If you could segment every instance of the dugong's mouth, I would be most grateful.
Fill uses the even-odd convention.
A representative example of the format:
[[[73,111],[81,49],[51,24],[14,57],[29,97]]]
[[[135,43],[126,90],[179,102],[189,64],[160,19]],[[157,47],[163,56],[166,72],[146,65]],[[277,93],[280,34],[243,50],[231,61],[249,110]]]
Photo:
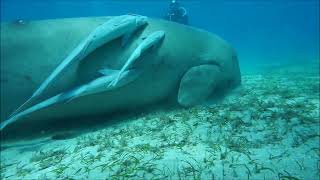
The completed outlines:
[[[214,65],[218,67],[220,69],[221,68],[221,64],[218,62],[214,60],[211,60],[207,63],[210,65]]]
[[[211,60],[206,60],[206,61],[196,65],[196,66],[207,65],[212,65],[216,66],[220,71],[222,67],[222,66],[218,61],[214,60],[213,60],[209,59]]]
[[[200,57],[200,63],[197,65],[214,65],[218,67],[220,69],[222,67],[221,62],[218,62],[220,61],[208,55],[203,55],[205,56]]]

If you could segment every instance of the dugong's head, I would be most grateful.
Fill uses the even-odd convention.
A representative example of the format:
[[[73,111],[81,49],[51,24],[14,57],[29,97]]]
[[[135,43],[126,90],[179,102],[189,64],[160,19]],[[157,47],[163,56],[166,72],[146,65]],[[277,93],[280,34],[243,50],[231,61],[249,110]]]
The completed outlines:
[[[197,60],[196,64],[193,64],[191,68],[186,71],[181,80],[178,96],[178,102],[183,106],[192,106],[203,102],[211,96],[221,95],[238,86],[241,82],[241,77],[239,68],[238,59],[235,51],[230,45],[220,38],[211,33],[201,32],[203,35],[203,45],[198,51]]]
[[[207,52],[208,53],[201,57],[205,60],[209,62],[209,64],[213,64],[217,66],[219,70],[219,79],[218,79],[223,87],[224,88],[232,88],[236,87],[241,84],[241,76],[239,64],[237,54],[233,47],[232,48],[230,44],[223,40],[218,37],[216,37],[209,40],[209,44],[207,46]]]

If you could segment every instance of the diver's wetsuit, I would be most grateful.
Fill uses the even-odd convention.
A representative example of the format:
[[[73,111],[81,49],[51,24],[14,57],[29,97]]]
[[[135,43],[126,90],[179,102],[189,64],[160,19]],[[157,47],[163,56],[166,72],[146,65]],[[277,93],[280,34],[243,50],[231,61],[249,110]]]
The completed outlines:
[[[180,5],[177,1],[174,1],[170,3],[168,14],[165,17],[166,20],[172,21],[188,25],[188,17],[187,12],[185,8],[181,6]]]

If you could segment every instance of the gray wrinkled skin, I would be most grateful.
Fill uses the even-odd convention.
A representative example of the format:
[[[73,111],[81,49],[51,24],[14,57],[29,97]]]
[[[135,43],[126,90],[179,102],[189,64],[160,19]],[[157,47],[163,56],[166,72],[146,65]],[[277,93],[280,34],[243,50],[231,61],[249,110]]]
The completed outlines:
[[[56,104],[29,114],[22,119],[24,120],[45,122],[46,119],[61,119],[110,113],[121,110],[135,108],[157,103],[169,98],[183,106],[189,106],[201,103],[217,89],[229,89],[240,84],[240,72],[236,55],[233,49],[224,41],[218,37],[208,32],[190,27],[162,20],[148,19],[148,25],[133,35],[126,45],[122,46],[121,39],[117,39],[100,47],[87,56],[79,63],[69,68],[63,77],[57,79],[37,101],[41,102],[60,93],[65,92],[75,87],[93,80],[100,76],[99,70],[107,68],[120,70],[136,47],[150,34],[155,31],[164,31],[166,35],[161,45],[147,51],[133,68],[144,70],[137,79],[121,87],[108,91],[89,95],[76,98],[69,102]],[[7,119],[10,114],[25,101],[26,101],[39,86],[69,53],[96,27],[111,17],[97,17],[95,18],[81,18],[50,20],[29,22],[24,24],[6,23],[1,24],[1,120]],[[192,88],[192,82],[204,87]],[[204,77],[211,78],[207,81],[203,81]],[[197,73],[203,74],[196,78]],[[195,93],[194,97],[190,94]]]

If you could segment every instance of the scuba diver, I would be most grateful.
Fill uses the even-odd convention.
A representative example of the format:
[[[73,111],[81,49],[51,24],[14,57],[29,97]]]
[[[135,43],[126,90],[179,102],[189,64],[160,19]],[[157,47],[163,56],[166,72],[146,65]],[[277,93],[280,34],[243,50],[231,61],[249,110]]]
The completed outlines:
[[[188,19],[187,10],[183,7],[180,4],[177,0],[172,0],[169,6],[168,14],[165,17],[166,20],[173,21],[179,23],[180,23],[188,25]]]

